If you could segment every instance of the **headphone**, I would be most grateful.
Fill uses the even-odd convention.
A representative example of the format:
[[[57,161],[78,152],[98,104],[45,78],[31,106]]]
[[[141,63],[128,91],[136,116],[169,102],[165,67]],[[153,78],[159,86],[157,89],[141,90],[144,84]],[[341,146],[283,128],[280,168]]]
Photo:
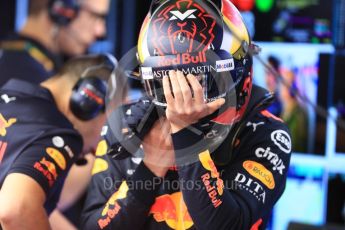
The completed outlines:
[[[49,0],[48,10],[49,12],[50,17],[54,23],[55,23],[60,26],[65,26],[69,24],[78,14],[80,6],[79,5],[77,0]]]
[[[75,116],[81,120],[86,121],[90,120],[94,118],[101,113],[105,111],[106,98],[107,90],[107,81],[99,76],[94,75],[89,73],[101,69],[107,69],[112,72],[114,71],[117,65],[116,60],[111,54],[107,54],[105,55],[101,55],[104,60],[101,64],[93,66],[88,67],[82,74],[80,78],[75,85],[72,90],[72,94],[70,98],[70,108],[72,112]],[[111,78],[116,75],[111,74]]]

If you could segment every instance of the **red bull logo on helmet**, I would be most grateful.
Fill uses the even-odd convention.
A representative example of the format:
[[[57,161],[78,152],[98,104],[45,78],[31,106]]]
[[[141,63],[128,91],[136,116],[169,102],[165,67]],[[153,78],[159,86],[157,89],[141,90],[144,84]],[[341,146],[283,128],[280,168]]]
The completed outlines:
[[[187,53],[180,53],[175,56],[176,57],[166,56],[162,56],[158,62],[158,66],[166,66],[186,64],[192,64],[205,63],[207,60],[205,52],[199,52],[195,54]]]

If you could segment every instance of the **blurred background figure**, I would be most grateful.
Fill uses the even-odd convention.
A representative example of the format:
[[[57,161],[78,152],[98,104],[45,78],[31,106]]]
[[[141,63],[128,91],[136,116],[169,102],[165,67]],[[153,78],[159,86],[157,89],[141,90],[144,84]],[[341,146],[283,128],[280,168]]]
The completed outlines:
[[[282,111],[282,107],[280,99],[278,95],[279,94],[278,89],[278,84],[277,79],[270,71],[266,70],[265,71],[265,78],[266,88],[271,92],[275,93],[275,99],[273,103],[268,107],[268,111],[274,115],[279,117],[280,116]],[[273,68],[278,74],[280,71],[280,61],[274,56],[270,55],[268,58],[268,63],[272,69]]]
[[[110,0],[100,0],[96,1],[88,0],[29,0],[28,16],[24,26],[20,29],[18,33],[11,33],[0,44],[2,55],[0,61],[0,87],[9,79],[16,78],[28,81],[34,83],[40,83],[56,72],[66,58],[86,53],[89,46],[99,38],[105,35],[106,31],[105,22],[105,18],[108,12]]]
[[[84,54],[92,43],[93,43],[98,39],[103,37],[106,33],[106,19],[110,2],[110,0],[79,0],[80,3],[78,13],[74,19],[66,26],[62,27],[58,39],[58,46],[63,54],[69,56]]]
[[[57,74],[38,85],[16,79],[12,79],[1,88],[0,94],[10,99],[0,101],[0,117],[4,124],[1,132],[0,177],[0,224],[4,229],[49,229],[48,217],[56,207],[67,174],[75,160],[87,153],[93,152],[97,145],[99,134],[107,117],[105,111],[109,78],[114,76],[113,72],[116,66],[112,63],[113,57],[109,55],[88,55],[72,59],[65,64]],[[60,222],[58,226],[62,229],[72,229],[65,226]],[[120,83],[117,78],[113,78],[112,82]],[[122,94],[115,94],[121,98]],[[8,123],[6,117],[10,117]]]
[[[295,152],[307,152],[308,142],[308,117],[307,113],[305,109],[296,98],[296,94],[298,90],[296,82],[295,75],[293,71],[285,68],[281,68],[281,74],[283,81],[279,85],[279,97],[282,104],[282,108],[281,117],[285,122],[289,128],[291,133],[292,141],[292,150]]]
[[[8,80],[15,78],[33,83],[37,85],[54,75],[58,71],[65,61],[72,57],[87,53],[90,46],[97,40],[106,35],[106,18],[109,10],[110,0],[28,0],[27,17],[22,27],[17,29],[18,32],[11,31],[0,43],[1,56],[0,61],[0,86],[4,85]],[[57,229],[59,226],[63,229],[75,229],[59,212],[69,210],[67,216],[76,224],[77,217],[74,217],[78,211],[77,205],[73,205],[82,195],[88,183],[90,177],[94,159],[93,154],[87,154],[82,166],[73,165],[67,179],[67,186],[64,187],[58,207],[61,211],[55,210],[50,219],[53,229]],[[22,4],[22,2],[16,4]]]

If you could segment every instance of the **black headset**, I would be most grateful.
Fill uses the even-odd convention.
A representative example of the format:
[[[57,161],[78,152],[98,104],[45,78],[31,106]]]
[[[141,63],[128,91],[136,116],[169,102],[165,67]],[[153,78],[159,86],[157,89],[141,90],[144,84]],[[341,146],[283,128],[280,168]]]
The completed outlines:
[[[108,54],[106,55],[101,55],[104,60],[101,64],[93,66],[88,67],[83,73],[81,77],[77,82],[73,88],[72,93],[70,100],[70,108],[73,114],[78,118],[85,121],[91,120],[101,113],[105,111],[106,98],[107,90],[107,80],[98,76],[90,74],[94,71],[101,69],[107,69],[111,72],[111,76],[117,65],[116,60],[112,55]]]
[[[49,3],[48,8],[50,17],[54,23],[55,23],[60,26],[65,26],[69,24],[78,14],[80,6],[79,5],[77,0],[49,0]]]

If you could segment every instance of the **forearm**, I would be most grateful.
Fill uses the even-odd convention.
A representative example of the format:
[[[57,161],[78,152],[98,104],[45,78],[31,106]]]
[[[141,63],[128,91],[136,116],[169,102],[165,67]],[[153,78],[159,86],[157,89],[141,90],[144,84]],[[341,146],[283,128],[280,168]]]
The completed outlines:
[[[45,230],[50,228],[46,211],[44,207],[45,199],[45,194],[41,187],[31,178],[25,175],[17,173],[12,173],[7,176],[0,192],[0,219],[1,225],[4,230],[19,230],[23,229],[34,230]]]
[[[63,214],[57,209],[53,211],[49,218],[49,222],[51,226],[52,230],[77,230],[77,229]]]
[[[49,230],[51,229],[48,221],[48,218],[45,211],[43,207],[40,209],[36,209],[35,212],[27,208],[22,208],[24,209],[20,212],[16,212],[10,213],[10,211],[7,213],[2,215],[1,220],[1,225],[3,229],[4,230],[20,230],[24,229],[31,230]]]
[[[179,175],[180,181],[184,182],[193,181],[194,185],[193,187],[187,186],[182,186],[182,190],[183,198],[187,206],[195,225],[199,229],[217,229],[221,230],[230,229],[244,229],[243,220],[246,213],[244,213],[240,203],[236,201],[236,197],[220,185],[224,183],[220,179],[212,178],[211,173],[204,169],[200,163],[194,163],[193,165],[185,166],[179,168]]]
[[[91,154],[87,154],[85,157],[87,161],[87,165],[79,166],[75,164],[72,166],[68,174],[64,183],[63,189],[61,193],[59,202],[57,205],[58,209],[63,211],[67,209],[71,206],[84,194],[91,179],[91,171],[93,166],[94,160],[94,156]]]
[[[219,172],[214,164],[204,143],[203,137],[196,134],[189,130],[185,129],[180,132],[173,135],[174,146],[176,149],[176,159],[178,166],[179,179],[182,185],[181,189],[185,203],[195,224],[198,229],[229,229],[237,225],[241,220],[242,215],[240,206],[231,193],[224,187],[224,183]],[[193,182],[193,186],[186,186]],[[193,145],[193,149],[189,147]]]

